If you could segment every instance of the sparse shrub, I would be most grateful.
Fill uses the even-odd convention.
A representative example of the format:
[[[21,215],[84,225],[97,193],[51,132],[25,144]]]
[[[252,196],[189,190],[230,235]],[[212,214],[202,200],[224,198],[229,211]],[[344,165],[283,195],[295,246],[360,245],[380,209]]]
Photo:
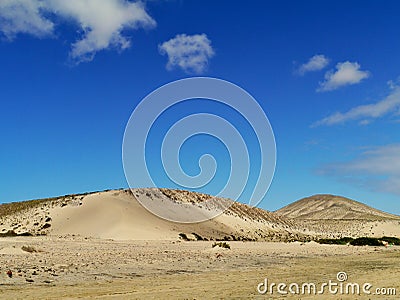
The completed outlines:
[[[22,246],[21,248],[23,251],[31,253],[38,252],[34,247],[30,246]]]
[[[400,239],[395,237],[385,237],[379,238],[365,237],[361,237],[354,239],[350,237],[345,237],[337,239],[320,239],[315,242],[317,242],[321,244],[328,244],[345,245],[349,243],[354,246],[362,246],[366,245],[371,246],[383,246],[383,245],[382,241],[395,245],[400,245]]]
[[[218,238],[215,240],[220,241],[229,241],[233,240],[231,236],[225,236],[222,238]]]
[[[76,197],[81,196],[81,197],[92,194],[94,194],[97,192],[85,192],[87,193],[67,195],[56,197],[40,199],[36,200],[32,200],[17,202],[6,203],[0,204],[0,217],[6,216],[14,214],[18,212],[22,212],[30,209],[37,208],[41,206],[51,207],[59,203],[65,203],[76,198]]]
[[[373,246],[383,246],[383,243],[377,238],[363,237],[359,237],[361,238],[357,238],[350,242],[351,245],[356,246],[366,246],[364,245]]]
[[[185,233],[179,233],[179,235],[183,240],[188,241],[189,241],[189,239]]]
[[[26,236],[31,236],[33,235],[29,232],[16,233],[14,230],[9,230],[6,232],[2,232],[0,233],[0,237],[9,237]]]
[[[201,241],[205,240],[204,239],[203,237],[198,234],[193,232],[192,234],[195,236],[196,240]]]
[[[345,244],[349,243],[354,240],[353,238],[349,237],[342,237],[344,238],[334,239],[320,239],[316,241],[320,244],[330,244],[343,245],[347,245]]]
[[[222,248],[231,249],[229,244],[225,242],[214,242],[212,246],[213,249],[215,247],[218,246]]]
[[[400,245],[400,239],[395,237],[387,237],[385,236],[381,238],[381,240],[389,243],[390,244],[396,245]]]
[[[51,226],[51,224],[49,223],[45,223],[42,227],[41,229],[43,230],[44,229],[50,228]]]
[[[17,236],[31,236],[33,235],[29,232],[25,232],[17,234]]]
[[[16,234],[14,230],[8,230],[7,232],[1,233],[0,232],[0,237],[13,237],[17,236],[17,232]]]

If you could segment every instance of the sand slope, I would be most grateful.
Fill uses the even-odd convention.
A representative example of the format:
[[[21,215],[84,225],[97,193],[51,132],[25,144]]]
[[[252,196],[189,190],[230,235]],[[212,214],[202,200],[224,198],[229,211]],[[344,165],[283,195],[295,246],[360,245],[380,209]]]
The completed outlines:
[[[270,212],[235,202],[223,213],[217,217],[208,221],[192,224],[177,223],[162,219],[152,214],[138,202],[137,197],[155,206],[167,203],[171,213],[177,214],[172,208],[185,203],[185,209],[180,212],[189,215],[191,211],[205,215],[212,213],[213,207],[207,207],[204,202],[214,197],[213,205],[232,201],[192,192],[152,188],[153,189],[114,190],[17,203],[13,204],[0,205],[0,236],[31,235],[46,235],[59,236],[78,235],[83,237],[122,240],[175,240],[180,239],[199,240],[248,240],[283,241],[306,240],[324,237],[359,236],[373,236],[377,237],[385,235],[400,236],[400,217],[384,213],[357,202],[340,197],[316,196],[296,202],[276,212]]]
[[[7,208],[12,212],[0,216],[0,233],[4,234],[11,232],[18,234],[47,235],[78,235],[86,237],[121,240],[177,240],[182,232],[189,239],[259,240],[292,240],[307,237],[305,228],[297,228],[294,223],[287,219],[270,212],[238,203],[234,203],[230,208],[221,215],[211,220],[194,224],[185,224],[168,221],[160,218],[147,211],[137,200],[130,190],[114,190],[81,195],[75,195],[56,198],[43,202],[36,202],[28,203],[24,209],[13,212],[11,207]],[[155,199],[162,199],[176,203],[182,202],[189,203],[198,211],[202,209],[206,215],[213,208],[205,208],[201,199],[212,197],[207,195],[183,191],[162,190],[154,189],[138,189],[133,191],[136,196],[149,198],[149,202]],[[230,201],[225,198],[220,201]]]
[[[283,218],[277,217],[274,214],[240,204],[235,204],[223,214],[209,221],[193,224],[184,224],[168,221],[160,218],[147,211],[136,199],[129,190],[124,191],[111,191],[88,195],[82,200],[82,205],[74,206],[55,207],[49,210],[52,220],[50,233],[54,235],[77,234],[83,236],[121,240],[176,240],[180,233],[184,233],[189,239],[258,239],[279,237],[285,228],[289,228],[291,224]],[[133,192],[154,199],[164,196],[166,192],[158,189],[140,189]],[[174,201],[186,201],[200,195],[187,192],[169,191],[168,197],[175,196]],[[288,237],[296,230],[292,230],[289,235],[287,231],[284,237]],[[195,202],[195,206],[202,202]],[[177,199],[178,194],[181,198]]]

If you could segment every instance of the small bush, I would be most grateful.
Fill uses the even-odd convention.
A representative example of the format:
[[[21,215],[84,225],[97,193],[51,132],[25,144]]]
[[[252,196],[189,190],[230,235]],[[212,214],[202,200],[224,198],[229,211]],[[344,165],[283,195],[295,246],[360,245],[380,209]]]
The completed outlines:
[[[17,232],[16,234],[14,230],[8,230],[8,231],[4,233],[0,233],[0,237],[13,237],[17,236]]]
[[[330,244],[343,245],[347,245],[345,244],[349,243],[354,240],[353,238],[349,237],[342,237],[344,238],[334,239],[320,239],[316,241],[320,244]]]
[[[82,200],[84,196],[96,193],[97,192],[87,192],[80,194],[74,194],[56,197],[40,199],[36,200],[32,200],[17,202],[6,203],[0,204],[0,217],[11,215],[20,212],[26,211],[30,209],[37,208],[43,205],[46,206],[48,205],[51,206],[60,202],[60,201],[64,201],[68,202],[69,200],[74,199],[80,195]]]
[[[383,246],[383,244],[378,238],[360,237],[361,238],[357,238],[350,242],[351,245],[356,246],[366,246],[364,245],[373,246]]]
[[[30,246],[22,246],[21,248],[23,251],[31,253],[38,252],[34,247]]]
[[[195,236],[196,240],[201,241],[205,240],[204,239],[203,237],[198,234],[193,232],[192,234]]]
[[[189,239],[185,233],[179,233],[179,235],[183,240],[188,241],[189,241]]]
[[[362,237],[354,239],[350,237],[345,237],[338,239],[320,239],[315,242],[317,242],[321,244],[328,244],[345,245],[349,243],[354,246],[362,246],[366,245],[371,246],[383,246],[383,241],[393,245],[400,245],[400,239],[395,237],[385,237],[387,236],[380,238]]]
[[[51,227],[51,224],[49,223],[45,223],[42,227],[41,229],[46,229]]]
[[[212,245],[212,249],[213,248],[217,246],[218,246],[222,248],[231,249],[229,244],[225,242],[216,242]]]
[[[7,232],[1,233],[0,232],[0,237],[9,237],[26,236],[32,236],[32,234],[28,232],[19,233],[19,234],[17,233],[13,230],[8,230]]]
[[[400,245],[400,239],[395,237],[387,237],[385,236],[380,239],[381,240],[387,242],[390,244],[396,245]]]

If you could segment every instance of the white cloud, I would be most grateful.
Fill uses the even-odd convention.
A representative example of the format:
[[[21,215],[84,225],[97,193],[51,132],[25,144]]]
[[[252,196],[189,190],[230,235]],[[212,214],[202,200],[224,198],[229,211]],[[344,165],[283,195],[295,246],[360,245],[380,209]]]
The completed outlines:
[[[336,66],[336,71],[328,71],[325,75],[325,81],[321,82],[320,87],[316,90],[319,92],[329,91],[337,89],[344,86],[358,84],[364,79],[368,78],[370,76],[370,72],[360,70],[360,66],[357,62],[351,63],[353,62],[345,61],[347,62],[338,63]]]
[[[311,57],[307,63],[303,64],[299,67],[298,72],[301,75],[303,75],[308,72],[314,71],[318,71],[323,69],[328,65],[330,60],[326,57],[323,55],[313,55],[315,56]]]
[[[365,186],[371,189],[398,194],[400,194],[400,144],[393,144],[378,147],[365,151],[357,158],[351,161],[344,163],[337,163],[326,166],[320,169],[320,173],[327,175],[336,176],[345,180]]]
[[[9,38],[13,38],[19,33],[25,33],[40,37],[47,36],[53,34],[55,25],[51,19],[59,18],[71,21],[77,25],[82,34],[82,38],[73,43],[70,55],[73,60],[78,63],[84,61],[91,61],[97,52],[106,49],[113,48],[119,50],[123,50],[130,47],[130,39],[127,37],[126,32],[122,33],[125,29],[133,29],[141,27],[153,27],[156,23],[146,12],[144,6],[141,2],[131,2],[124,0],[8,0],[3,0],[0,3],[0,30]]]
[[[53,11],[78,23],[84,34],[83,38],[72,45],[71,57],[79,61],[92,60],[94,55],[97,51],[113,47],[122,50],[130,47],[130,40],[121,33],[122,30],[155,25],[155,21],[147,14],[142,4],[138,2],[134,3],[120,0],[67,0],[49,0],[49,5]]]
[[[11,40],[15,38],[18,33],[30,34],[37,37],[43,37],[52,35],[54,27],[54,23],[41,15],[45,9],[43,1],[31,0],[0,0],[0,29],[7,38]]]
[[[364,105],[357,106],[344,113],[337,112],[313,124],[313,126],[326,125],[333,125],[345,123],[345,122],[355,120],[360,120],[359,125],[367,125],[373,119],[379,118],[391,113],[396,114],[400,113],[400,86],[393,86],[392,84],[391,89],[392,89],[388,96],[387,96],[382,100],[375,103]]]
[[[180,34],[158,46],[161,54],[167,54],[168,58],[167,69],[170,70],[176,67],[179,67],[187,73],[194,73],[199,74],[205,71],[208,65],[209,59],[214,56],[215,53],[211,45],[211,41],[208,39],[206,34],[200,34],[192,35]]]

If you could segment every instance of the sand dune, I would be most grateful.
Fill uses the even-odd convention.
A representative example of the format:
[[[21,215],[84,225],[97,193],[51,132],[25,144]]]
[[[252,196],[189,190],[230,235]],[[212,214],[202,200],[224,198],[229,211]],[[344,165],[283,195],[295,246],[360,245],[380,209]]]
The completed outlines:
[[[0,205],[0,236],[27,235],[50,235],[55,236],[78,235],[83,237],[122,240],[174,240],[178,239],[199,240],[214,240],[301,241],[324,237],[356,236],[376,236],[387,235],[400,236],[400,217],[379,211],[358,202],[340,197],[319,195],[298,201],[275,212],[270,212],[238,203],[233,203],[229,200],[192,192],[152,188],[153,189],[116,190],[69,196],[10,204]],[[175,223],[158,217],[151,213],[138,202],[138,198],[149,207],[167,208],[174,214],[183,214],[190,217],[190,213],[206,215],[213,214],[216,205],[231,205],[226,211],[217,217],[207,221],[194,224]],[[183,202],[186,206],[180,211],[173,208],[179,207]]]
[[[211,198],[211,196],[183,191],[153,189],[148,189],[126,190],[119,190],[100,192],[83,195],[75,195],[56,198],[40,202],[30,202],[22,209],[5,214],[1,218],[0,232],[4,235],[11,232],[16,234],[49,235],[59,236],[72,234],[87,237],[121,240],[175,240],[183,236],[194,240],[198,239],[253,240],[277,240],[300,239],[307,236],[302,228],[298,228],[289,220],[273,213],[235,202],[229,209],[219,216],[211,220],[194,224],[185,224],[168,221],[160,218],[149,212],[137,201],[136,197],[146,197],[154,203],[154,199],[162,199],[178,205],[182,202],[188,203],[196,209],[195,213],[201,212],[205,214],[209,213],[214,207],[206,207],[200,198]],[[212,197],[216,203],[229,200]]]

